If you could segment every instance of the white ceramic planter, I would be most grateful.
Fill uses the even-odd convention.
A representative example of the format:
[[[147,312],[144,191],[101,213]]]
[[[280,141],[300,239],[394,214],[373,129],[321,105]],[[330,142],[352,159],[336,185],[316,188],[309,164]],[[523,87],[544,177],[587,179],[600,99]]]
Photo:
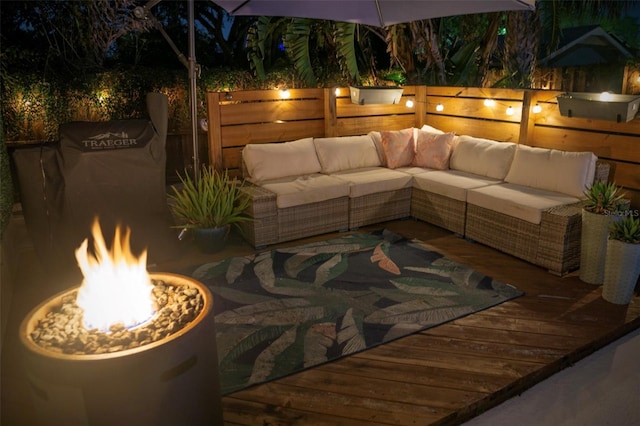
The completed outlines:
[[[602,298],[614,304],[628,304],[632,298],[634,290],[640,274],[640,244],[635,244],[627,243],[617,240],[609,240],[607,244],[607,251],[605,267]]]

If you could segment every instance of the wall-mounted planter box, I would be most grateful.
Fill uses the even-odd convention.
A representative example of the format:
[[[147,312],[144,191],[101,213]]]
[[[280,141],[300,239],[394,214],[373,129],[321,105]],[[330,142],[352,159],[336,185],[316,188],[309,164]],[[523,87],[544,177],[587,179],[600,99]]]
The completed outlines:
[[[403,90],[402,88],[391,86],[350,86],[351,103],[362,105],[379,104],[398,104],[402,96]]]
[[[620,122],[627,122],[634,119],[638,111],[640,103],[640,96],[634,95],[606,94],[605,96],[595,93],[575,92],[577,93],[568,93],[557,96],[558,105],[562,116],[586,118]]]

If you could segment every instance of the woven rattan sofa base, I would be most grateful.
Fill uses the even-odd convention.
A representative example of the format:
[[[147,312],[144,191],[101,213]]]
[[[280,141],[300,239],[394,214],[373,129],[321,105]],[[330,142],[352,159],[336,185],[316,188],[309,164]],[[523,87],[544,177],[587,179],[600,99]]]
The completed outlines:
[[[438,226],[464,236],[465,228],[466,202],[457,200],[442,195],[416,188],[413,187],[411,201],[411,216],[415,218]]]
[[[350,229],[357,229],[358,227],[403,218],[410,216],[412,187],[397,190],[377,193],[349,199],[349,211],[348,215],[349,221],[348,225]]]
[[[583,202],[551,208],[542,212],[538,258],[535,263],[546,268],[551,272],[560,275],[579,269],[580,265],[582,213]]]
[[[264,188],[245,181],[245,184],[241,187],[241,191],[249,198],[249,205],[245,211],[247,215],[251,217],[253,221],[240,223],[240,227],[244,238],[255,247],[261,247],[278,242],[278,226],[277,215],[276,194]]]
[[[538,258],[538,250],[540,230],[540,226],[514,217],[468,203],[465,230],[465,237],[525,260],[535,264]]]
[[[471,204],[467,205],[467,215],[465,237],[489,246],[547,269],[554,274],[563,275],[578,268],[580,261],[581,217],[581,203],[559,206],[543,211],[540,224],[535,224]]]
[[[348,216],[349,201],[348,197],[341,197],[335,199],[286,208],[278,209],[277,217],[278,229],[278,242],[283,242],[330,232],[347,230],[348,226]]]

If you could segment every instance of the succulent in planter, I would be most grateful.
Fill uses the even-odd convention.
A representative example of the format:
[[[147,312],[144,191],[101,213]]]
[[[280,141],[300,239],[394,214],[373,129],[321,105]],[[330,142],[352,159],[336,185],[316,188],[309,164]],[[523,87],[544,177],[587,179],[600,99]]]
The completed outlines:
[[[634,217],[630,215],[625,217],[620,222],[613,222],[610,226],[609,238],[632,244],[640,244],[640,217]]]
[[[640,218],[628,215],[621,220],[611,224],[606,256],[602,295],[605,300],[615,304],[626,304],[630,302],[640,274]]]
[[[197,177],[193,178],[187,173],[178,176],[181,182],[180,186],[172,186],[173,193],[169,195],[170,207],[174,215],[180,224],[176,227],[192,231],[195,236],[196,243],[203,251],[210,252],[219,250],[226,240],[231,226],[243,222],[253,220],[244,213],[251,200],[240,189],[244,183],[228,176],[227,171],[219,172],[208,166],[204,166]],[[213,235],[217,235],[221,241],[210,243],[205,235]]]
[[[603,283],[604,277],[604,265],[610,224],[622,219],[622,211],[628,209],[628,204],[624,199],[625,194],[621,192],[621,188],[614,183],[596,181],[584,191],[586,202],[582,211],[580,266],[580,279],[585,282],[598,285]]]
[[[623,200],[625,194],[620,192],[622,188],[613,183],[603,182],[599,181],[594,183],[584,191],[584,194],[587,202],[584,208],[588,211],[598,214],[606,214],[617,211],[622,210],[624,204]]]

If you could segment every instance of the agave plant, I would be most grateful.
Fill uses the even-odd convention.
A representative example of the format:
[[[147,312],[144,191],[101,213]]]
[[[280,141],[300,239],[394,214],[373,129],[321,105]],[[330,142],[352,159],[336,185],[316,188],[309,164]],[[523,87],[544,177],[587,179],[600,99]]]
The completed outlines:
[[[640,244],[640,217],[627,216],[620,221],[611,223],[609,238],[632,244]]]
[[[215,228],[252,220],[244,213],[250,201],[248,196],[240,190],[243,183],[229,177],[227,171],[219,172],[210,167],[203,167],[200,173],[196,178],[192,178],[188,173],[179,176],[181,187],[172,186],[173,194],[169,194],[171,208],[175,216],[181,223],[180,228]]]
[[[584,209],[597,214],[607,214],[611,212],[615,212],[623,209],[623,200],[625,194],[620,192],[621,188],[614,183],[600,182],[595,182],[583,192],[587,199],[587,203]]]

